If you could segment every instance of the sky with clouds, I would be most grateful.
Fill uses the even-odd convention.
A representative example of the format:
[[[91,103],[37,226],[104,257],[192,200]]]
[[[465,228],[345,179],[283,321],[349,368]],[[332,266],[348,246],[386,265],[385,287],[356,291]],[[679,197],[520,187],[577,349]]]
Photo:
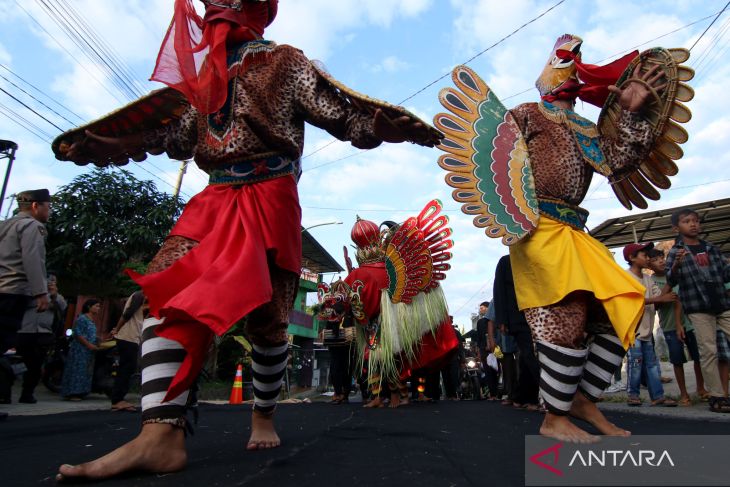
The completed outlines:
[[[567,31],[583,37],[583,61],[599,65],[631,50],[658,46],[691,48],[727,2],[723,0],[563,0],[512,0],[508,2],[473,0],[280,0],[279,16],[264,36],[302,49],[308,57],[322,61],[333,76],[358,91],[404,106],[428,121],[441,110],[436,93],[450,83],[449,70],[480,53],[469,65],[478,72],[508,107],[537,99],[534,83],[556,38]],[[75,0],[0,0],[0,89],[0,126],[0,139],[14,140],[19,146],[6,194],[37,187],[57,189],[88,169],[54,160],[49,141],[61,132],[10,97],[10,93],[64,130],[98,117],[130,101],[95,62],[86,57],[52,19],[50,12],[78,12],[127,68],[141,94],[160,86],[147,81],[172,12],[173,0],[127,0],[123,1]],[[303,176],[299,184],[304,228],[334,221],[343,224],[318,226],[309,232],[344,266],[341,247],[350,244],[349,234],[356,215],[379,223],[385,220],[401,221],[417,213],[430,198],[440,198],[451,220],[456,246],[444,289],[456,322],[467,327],[480,302],[490,298],[496,260],[508,250],[473,226],[470,217],[461,213],[443,179],[445,173],[435,164],[440,152],[407,144],[385,146],[362,152],[312,127],[307,128]],[[649,211],[730,196],[730,157],[727,150],[730,127],[730,98],[726,93],[730,70],[730,11],[725,11],[693,48],[689,65],[696,69],[694,100],[689,103],[694,118],[685,126],[691,135],[671,188],[649,206]],[[603,179],[595,176],[584,205],[591,213],[588,225],[592,229],[606,219],[627,214]],[[172,192],[180,163],[156,156],[138,166],[127,166],[139,179],[152,179],[162,191]],[[181,194],[186,200],[204,187],[207,177],[193,166],[185,176]],[[599,116],[597,108],[579,103],[577,111],[594,120]],[[501,39],[546,12],[506,39]],[[48,107],[18,90],[22,88]],[[0,217],[9,210],[6,199]]]

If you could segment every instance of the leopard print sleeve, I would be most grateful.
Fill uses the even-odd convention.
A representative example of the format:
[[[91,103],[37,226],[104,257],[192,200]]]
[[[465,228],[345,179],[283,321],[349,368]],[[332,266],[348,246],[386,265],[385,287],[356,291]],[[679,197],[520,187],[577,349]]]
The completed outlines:
[[[350,141],[353,146],[362,149],[368,149],[376,147],[382,142],[374,133],[372,114],[359,110],[347,101],[320,75],[316,71],[309,60],[301,53],[297,51],[298,55],[294,56],[297,73],[295,80],[295,101],[299,114],[309,123],[325,130],[338,139]]]
[[[159,154],[165,151],[171,159],[182,160],[192,158],[197,140],[197,130],[198,112],[194,107],[189,106],[182,115],[180,119],[176,120],[161,128],[143,133],[143,141],[146,152],[153,154]]]
[[[617,127],[619,135],[615,138],[601,137],[600,144],[607,161],[615,175],[633,170],[648,156],[654,141],[650,123],[637,113],[623,111]]]

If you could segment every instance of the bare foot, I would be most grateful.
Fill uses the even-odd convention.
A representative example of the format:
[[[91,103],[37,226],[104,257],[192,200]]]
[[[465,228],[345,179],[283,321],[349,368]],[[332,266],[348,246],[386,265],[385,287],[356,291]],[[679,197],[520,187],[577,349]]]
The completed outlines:
[[[613,436],[626,437],[631,436],[631,432],[620,428],[607,420],[607,419],[594,403],[587,398],[578,390],[574,398],[570,412],[571,416],[589,423],[597,429],[603,434],[609,436]]]
[[[362,407],[367,408],[379,408],[384,407],[382,400],[379,396],[377,396],[369,402]]]
[[[393,392],[395,393],[391,393],[390,403],[389,407],[392,408],[396,408],[400,406],[401,404],[401,398],[399,393],[397,392]]]
[[[251,436],[246,446],[247,450],[254,450],[269,449],[279,447],[281,442],[275,430],[273,423],[273,414],[268,415],[262,414],[254,410],[252,416]]]
[[[185,467],[187,459],[184,440],[184,433],[183,429],[166,424],[155,424],[144,424],[141,431],[136,438],[108,454],[90,462],[74,466],[65,464],[61,466],[56,477],[56,481],[75,480],[99,480],[109,478],[124,473],[134,471],[142,471],[156,473],[166,473],[178,471]]]
[[[133,412],[137,411],[137,408],[132,404],[126,401],[123,400],[116,403],[112,404],[111,409],[115,411],[126,411]]]
[[[562,441],[574,443],[594,443],[600,440],[599,436],[592,435],[574,425],[567,416],[559,416],[548,412],[540,428],[540,434],[549,437]]]

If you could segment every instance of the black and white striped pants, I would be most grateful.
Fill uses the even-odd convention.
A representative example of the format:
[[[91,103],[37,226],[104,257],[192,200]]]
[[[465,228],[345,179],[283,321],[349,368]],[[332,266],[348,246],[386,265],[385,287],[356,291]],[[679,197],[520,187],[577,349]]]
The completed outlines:
[[[154,330],[164,321],[149,317],[143,324],[141,354],[143,423],[168,423],[178,426],[184,426],[185,410],[189,396],[189,390],[168,401],[164,401],[168,388],[187,354],[178,342],[157,336]],[[252,362],[254,384],[254,409],[264,414],[273,413],[281,387],[288,357],[288,343],[284,342],[274,346],[253,345]]]

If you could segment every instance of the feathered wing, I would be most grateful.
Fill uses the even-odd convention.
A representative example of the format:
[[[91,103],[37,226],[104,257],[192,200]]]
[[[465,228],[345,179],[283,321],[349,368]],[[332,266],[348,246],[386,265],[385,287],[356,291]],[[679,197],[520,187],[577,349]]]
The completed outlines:
[[[415,138],[409,141],[416,144],[432,146],[432,140],[441,138],[441,134],[434,128],[403,107],[391,104],[382,100],[376,99],[361,93],[351,88],[340,82],[332,76],[321,62],[313,60],[312,65],[321,77],[334,88],[350,103],[359,110],[365,113],[374,114],[377,109],[381,110],[383,114],[391,120],[403,117],[407,117],[411,123],[422,123],[427,129],[423,138]]]
[[[68,160],[66,153],[71,145],[84,139],[87,130],[97,135],[111,137],[120,137],[153,130],[164,126],[172,121],[180,118],[185,110],[189,107],[189,103],[181,92],[170,88],[164,88],[150,92],[145,96],[92,122],[70,130],[58,136],[52,143],[52,149],[57,160]],[[130,161],[125,157],[114,161],[99,161],[91,160],[87,161],[99,166],[116,165],[125,165]],[[144,147],[139,147],[137,152],[131,148],[128,153],[145,152]]]
[[[453,256],[447,251],[453,247],[452,230],[448,226],[448,217],[440,214],[443,206],[439,200],[434,199],[428,203],[417,217],[411,217],[398,227],[387,246],[385,256],[385,264],[389,282],[388,295],[393,303],[402,303],[410,304],[415,296],[422,292],[427,293],[438,286],[438,281],[445,279],[445,272],[451,268],[447,262]]]
[[[642,63],[642,74],[658,64],[664,71],[667,85],[661,93],[652,90],[654,101],[645,112],[655,135],[655,142],[649,155],[635,170],[623,174],[619,177],[609,177],[613,191],[621,203],[628,209],[632,209],[632,204],[644,210],[648,206],[645,199],[658,200],[660,196],[656,188],[667,189],[672,185],[668,177],[678,173],[676,162],[684,155],[680,145],[688,141],[688,133],[680,124],[687,123],[691,118],[691,111],[681,102],[689,102],[694,96],[694,90],[685,83],[694,77],[694,70],[682,64],[689,59],[690,53],[685,49],[672,49],[654,48],[643,52],[630,63],[615,85],[620,86],[631,77],[637,64]],[[617,125],[621,112],[616,95],[611,93],[605,103],[598,120],[597,126],[602,137],[617,137]]]
[[[528,235],[536,228],[539,217],[535,188],[526,144],[515,120],[482,79],[472,70],[465,66],[457,66],[451,74],[457,89],[447,88],[440,91],[439,98],[442,104],[451,113],[439,113],[434,118],[434,125],[446,135],[438,148],[447,153],[439,157],[438,164],[449,173],[444,177],[448,185],[455,188],[452,195],[456,201],[462,203],[462,211],[467,214],[474,215],[474,225],[485,230],[486,235],[492,238],[502,238],[504,245],[511,245]]]

